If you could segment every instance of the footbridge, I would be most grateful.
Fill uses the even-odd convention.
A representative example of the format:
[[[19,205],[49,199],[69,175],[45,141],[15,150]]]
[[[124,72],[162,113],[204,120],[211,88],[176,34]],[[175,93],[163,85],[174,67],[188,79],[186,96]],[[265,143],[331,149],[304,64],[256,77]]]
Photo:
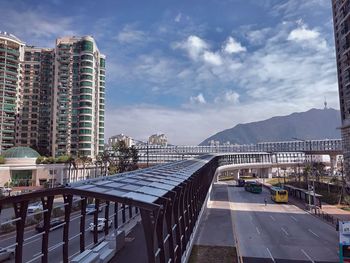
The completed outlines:
[[[68,263],[74,255],[85,252],[99,246],[103,240],[112,240],[121,228],[119,214],[119,208],[123,209],[122,218],[125,223],[126,212],[130,218],[134,215],[139,216],[143,234],[140,238],[144,239],[145,255],[141,247],[132,252],[148,259],[148,262],[185,262],[188,258],[201,214],[213,181],[218,168],[233,165],[240,167],[255,167],[265,168],[275,164],[279,158],[263,151],[254,153],[233,153],[204,155],[188,160],[183,160],[166,164],[158,165],[145,169],[82,181],[62,187],[37,191],[16,196],[11,196],[0,199],[0,208],[12,206],[16,217],[0,225],[11,224],[15,229],[13,243],[9,243],[6,247],[15,249],[15,259],[16,263],[27,262],[63,262]],[[39,212],[43,219],[43,232],[33,236],[26,235],[28,230],[25,226],[33,215],[28,213],[28,207],[32,202],[40,200],[43,209]],[[60,226],[63,228],[61,239],[56,238],[54,244],[49,242],[58,226],[52,228],[50,223],[54,216],[54,201],[55,197],[63,197],[63,220]],[[92,246],[87,244],[87,239],[90,232],[86,227],[86,220],[87,216],[86,207],[90,200],[94,202],[93,221],[90,228],[93,238]],[[99,208],[103,206],[105,223],[102,236],[98,232]],[[39,251],[29,251],[29,245],[35,239],[40,239],[40,246]],[[290,163],[298,163],[303,153],[295,154],[295,159],[288,159]],[[77,251],[72,251],[75,243],[79,244]],[[108,228],[109,220],[113,221],[112,229]],[[78,206],[78,212],[72,208]]]
[[[146,144],[138,145],[136,146],[139,151],[140,157],[139,161],[142,163],[154,163],[152,164],[188,159],[196,156],[208,154],[237,153],[254,153],[265,152],[274,154],[283,153],[285,154],[302,153],[306,155],[329,155],[332,157],[342,154],[342,144],[341,139],[324,139],[322,140],[294,141],[264,142],[248,145],[224,145],[202,146],[173,146],[175,145],[168,146],[150,145]]]

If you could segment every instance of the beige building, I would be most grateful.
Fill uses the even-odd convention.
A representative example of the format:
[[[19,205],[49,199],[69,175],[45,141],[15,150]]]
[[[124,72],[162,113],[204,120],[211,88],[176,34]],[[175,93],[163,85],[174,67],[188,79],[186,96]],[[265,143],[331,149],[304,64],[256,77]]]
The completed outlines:
[[[109,138],[108,142],[108,146],[110,146],[110,147],[117,143],[117,142],[122,141],[126,144],[127,147],[132,147],[130,146],[134,145],[134,140],[130,137],[126,135],[122,134],[118,134],[120,135],[116,135]]]
[[[167,137],[166,138],[165,134],[153,134],[155,135],[151,135],[148,140],[149,144],[154,145],[156,145],[167,146],[168,142]]]
[[[78,164],[75,167],[72,165],[62,163],[50,164],[36,164],[37,157],[40,156],[38,152],[28,147],[14,147],[2,153],[5,158],[5,164],[0,165],[0,187],[9,186],[14,189],[27,189],[33,187],[38,187],[46,185],[51,186],[63,185],[77,181],[101,176],[102,170],[93,163],[84,165]]]

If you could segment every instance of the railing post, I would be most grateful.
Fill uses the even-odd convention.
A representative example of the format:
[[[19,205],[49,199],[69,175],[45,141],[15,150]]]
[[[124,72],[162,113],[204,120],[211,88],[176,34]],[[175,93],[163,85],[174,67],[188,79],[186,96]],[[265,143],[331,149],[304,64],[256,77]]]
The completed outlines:
[[[64,263],[68,263],[69,261],[69,228],[70,218],[72,203],[73,196],[71,195],[65,195],[63,196],[65,207],[65,213],[64,218],[65,222],[63,232],[63,261]]]
[[[80,251],[81,253],[84,252],[85,248],[85,228],[86,216],[86,212],[87,198],[85,197],[81,197],[81,210],[80,227]]]
[[[28,204],[28,200],[17,203],[13,203],[14,207],[15,213],[16,218],[21,218],[21,220],[16,221],[16,241],[17,245],[15,251],[15,262],[17,263],[21,263],[22,261],[23,250],[24,236],[24,230],[26,219]]]
[[[48,242],[50,227],[51,216],[53,205],[54,196],[48,196],[47,198],[43,197],[41,199],[43,207],[43,210],[47,210],[48,211],[44,212],[43,218],[44,224],[44,233],[42,237],[42,252],[43,256],[42,256],[41,260],[43,263],[47,263],[48,261]]]

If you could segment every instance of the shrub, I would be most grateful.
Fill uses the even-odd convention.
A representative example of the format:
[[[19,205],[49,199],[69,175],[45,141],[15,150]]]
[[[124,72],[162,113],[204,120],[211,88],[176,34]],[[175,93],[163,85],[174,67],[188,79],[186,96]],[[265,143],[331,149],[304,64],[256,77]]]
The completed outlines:
[[[26,226],[30,226],[38,223],[40,220],[36,220],[35,218],[27,218],[25,225]]]
[[[40,157],[37,157],[36,162],[36,164],[40,164],[44,162],[42,161],[44,161],[46,157],[42,156],[38,156]]]
[[[5,164],[5,157],[1,155],[0,156],[0,164]]]
[[[16,228],[13,224],[9,223],[7,224],[1,225],[0,228],[0,232],[5,233],[11,232],[15,230]]]
[[[58,156],[60,157],[56,158],[56,163],[68,163],[70,161],[71,157],[72,156],[66,155],[62,155],[64,156]]]
[[[59,207],[57,207],[53,209],[52,212],[52,216],[53,218],[60,217],[64,215],[64,211]]]

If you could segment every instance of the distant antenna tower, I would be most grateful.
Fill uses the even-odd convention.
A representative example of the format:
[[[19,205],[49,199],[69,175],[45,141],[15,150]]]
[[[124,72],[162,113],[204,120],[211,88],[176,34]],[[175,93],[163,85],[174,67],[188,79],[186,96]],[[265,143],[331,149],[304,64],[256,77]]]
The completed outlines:
[[[324,104],[324,109],[327,109],[327,102],[325,97]]]

